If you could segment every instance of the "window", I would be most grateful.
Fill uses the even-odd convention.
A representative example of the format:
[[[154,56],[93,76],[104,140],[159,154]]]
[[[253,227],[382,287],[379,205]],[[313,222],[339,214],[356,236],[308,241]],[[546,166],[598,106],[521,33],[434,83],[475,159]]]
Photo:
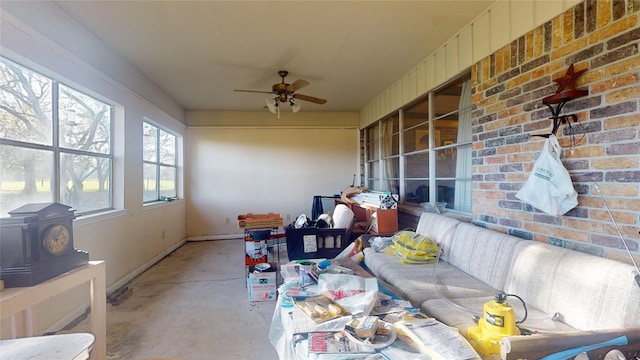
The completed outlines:
[[[0,216],[6,216],[9,211],[28,203],[56,201],[72,207],[80,215],[112,208],[112,174],[113,150],[112,139],[113,107],[91,96],[4,58],[0,58]]]
[[[176,136],[148,122],[143,122],[143,129],[143,200],[145,203],[170,199],[175,199],[177,196],[177,165],[176,158],[177,140]]]
[[[371,189],[401,194],[401,203],[418,205],[423,202],[440,203],[448,209],[467,213],[471,212],[471,90],[469,76],[455,80],[442,88],[431,92],[417,102],[399,110],[396,114],[381,120],[366,129],[365,150],[367,186]]]

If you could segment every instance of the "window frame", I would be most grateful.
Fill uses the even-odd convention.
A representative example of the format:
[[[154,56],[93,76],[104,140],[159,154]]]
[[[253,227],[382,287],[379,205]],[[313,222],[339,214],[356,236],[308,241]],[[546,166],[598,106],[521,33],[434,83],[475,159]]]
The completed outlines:
[[[145,118],[142,124],[143,131],[142,136],[145,137],[144,130],[146,125],[147,125],[155,129],[156,133],[155,140],[155,160],[146,160],[144,157],[144,138],[143,141],[143,154],[142,158],[143,176],[143,205],[148,205],[166,201],[172,201],[178,199],[178,192],[179,186],[178,182],[180,177],[178,172],[179,168],[179,135],[149,119]],[[168,197],[160,195],[161,191],[161,168],[172,168],[174,173],[174,195]],[[165,163],[161,161],[161,135],[160,137],[161,132],[167,133],[173,137],[173,164]],[[147,192],[145,184],[144,171],[145,165],[153,165],[155,168],[155,189],[156,199],[149,200],[145,200],[145,195]]]
[[[419,203],[405,201],[409,192],[407,188],[407,181],[425,182],[429,184],[428,198],[427,202],[433,205],[440,200],[437,187],[438,183],[444,181],[455,182],[457,187],[459,182],[471,182],[471,161],[466,164],[469,176],[460,176],[457,172],[453,177],[447,176],[438,176],[438,156],[439,152],[471,151],[472,136],[447,144],[436,144],[436,122],[452,115],[458,116],[458,122],[463,111],[471,111],[471,104],[462,108],[458,105],[456,109],[443,114],[435,115],[436,96],[442,91],[450,87],[470,80],[471,74],[467,72],[431,90],[423,96],[374,122],[364,129],[365,139],[364,155],[365,163],[365,186],[373,190],[390,191],[395,193],[395,189],[387,189],[387,180],[384,174],[385,161],[399,156],[399,178],[395,179],[399,182],[398,191],[400,198],[400,203],[404,205],[420,207]],[[383,156],[383,125],[395,117],[399,118],[398,147],[395,151],[398,155]],[[406,172],[410,166],[408,157],[426,157],[428,170],[427,176],[408,177]],[[428,116],[426,120],[406,121],[407,110],[422,102],[427,104]],[[471,214],[471,196],[469,192],[464,200],[463,210],[451,208],[444,209],[448,212],[456,213],[467,216]],[[424,144],[417,146],[417,135],[411,132],[425,131],[428,126],[428,146],[424,148]],[[405,144],[406,135],[413,136],[409,143]],[[377,168],[377,174],[371,174],[370,168]],[[376,151],[376,156],[372,156],[371,151]],[[411,149],[411,141],[415,141]],[[466,121],[472,121],[469,117]],[[371,139],[372,135],[377,138]]]
[[[44,144],[34,141],[19,140],[0,137],[0,145],[10,146],[22,149],[44,151],[51,154],[51,162],[50,201],[73,206],[73,204],[67,204],[63,201],[61,189],[63,176],[62,169],[62,159],[64,155],[89,157],[93,159],[108,159],[108,166],[106,180],[108,187],[106,196],[107,202],[106,206],[88,210],[74,208],[76,216],[85,216],[114,211],[114,191],[113,187],[114,181],[115,125],[116,107],[114,103],[95,93],[76,85],[72,85],[62,80],[56,75],[50,75],[42,71],[35,70],[32,66],[26,65],[5,55],[0,55],[0,60],[12,63],[30,72],[48,80],[51,84],[50,97],[51,105],[50,114],[51,118],[50,143]],[[62,145],[60,137],[63,133],[61,128],[63,125],[60,118],[61,108],[60,101],[61,93],[60,88],[61,86],[78,93],[106,106],[109,112],[108,141],[108,152],[100,152],[73,148]],[[21,205],[32,202],[28,200]],[[5,209],[9,211],[14,209]]]

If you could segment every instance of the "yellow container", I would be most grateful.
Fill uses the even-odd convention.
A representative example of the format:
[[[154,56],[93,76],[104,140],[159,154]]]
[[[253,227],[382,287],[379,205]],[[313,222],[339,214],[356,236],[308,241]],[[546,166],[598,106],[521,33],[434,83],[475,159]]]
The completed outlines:
[[[475,342],[475,346],[476,350],[485,355],[496,353],[500,353],[500,341],[504,336],[520,335],[520,331],[516,325],[515,318],[515,314],[513,308],[506,302],[492,300],[484,304],[483,311],[485,316],[478,321],[478,326],[468,328],[468,337]]]

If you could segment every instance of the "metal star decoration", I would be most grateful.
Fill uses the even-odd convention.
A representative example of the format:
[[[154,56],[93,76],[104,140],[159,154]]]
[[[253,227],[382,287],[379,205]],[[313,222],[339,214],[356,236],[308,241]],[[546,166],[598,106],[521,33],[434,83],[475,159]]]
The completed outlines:
[[[562,92],[567,86],[570,90],[574,91],[576,90],[575,85],[576,79],[588,70],[584,69],[574,73],[574,67],[572,63],[563,77],[552,80],[559,84],[556,94]]]
[[[558,83],[558,88],[554,95],[543,98],[543,104],[549,105],[550,104],[555,104],[564,103],[570,100],[588,95],[588,90],[576,90],[575,83],[579,76],[588,70],[584,69],[576,72],[572,63],[564,76],[553,80],[554,82]],[[558,109],[558,114],[561,109]]]

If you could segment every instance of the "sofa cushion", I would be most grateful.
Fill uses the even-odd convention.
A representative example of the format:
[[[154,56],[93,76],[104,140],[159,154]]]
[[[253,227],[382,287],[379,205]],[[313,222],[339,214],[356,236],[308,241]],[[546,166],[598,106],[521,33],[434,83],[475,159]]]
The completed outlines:
[[[477,325],[473,319],[473,315],[482,316],[484,304],[494,299],[492,295],[483,297],[447,299],[455,304],[455,306],[443,299],[435,299],[429,300],[421,305],[422,311],[429,315],[450,326],[458,328],[461,334],[467,338],[468,328]],[[519,326],[532,331],[545,332],[575,332],[576,329],[554,318],[553,314],[549,314],[531,305],[527,305],[527,319]],[[524,314],[524,309],[520,301],[512,297],[508,297],[507,302],[513,307],[516,321],[522,321]]]
[[[443,253],[449,255],[445,258],[452,265],[497,289],[503,289],[504,287],[512,257],[516,244],[525,240],[512,236],[467,223],[460,223],[455,230],[454,236],[449,246],[443,246]]]
[[[640,288],[634,280],[634,269],[632,265],[534,241],[524,241],[517,246],[505,286],[505,291],[519,295],[529,304],[549,314],[559,313],[566,323],[580,330],[595,330],[625,327],[640,327]]]
[[[440,247],[448,247],[454,234],[456,228],[461,222],[458,220],[433,213],[429,213],[423,212],[420,217],[416,230],[416,232],[423,235],[433,241],[439,244]],[[442,260],[448,261],[447,254],[442,254]]]
[[[466,297],[489,296],[495,293],[495,289],[458,269],[442,261],[438,263],[436,276],[439,290],[435,289],[433,284],[434,264],[404,264],[394,255],[386,253],[378,253],[367,247],[364,257],[365,264],[379,279],[392,285],[398,291],[398,295],[411,302],[414,306],[418,307],[426,300],[438,298],[438,290],[447,297]]]

